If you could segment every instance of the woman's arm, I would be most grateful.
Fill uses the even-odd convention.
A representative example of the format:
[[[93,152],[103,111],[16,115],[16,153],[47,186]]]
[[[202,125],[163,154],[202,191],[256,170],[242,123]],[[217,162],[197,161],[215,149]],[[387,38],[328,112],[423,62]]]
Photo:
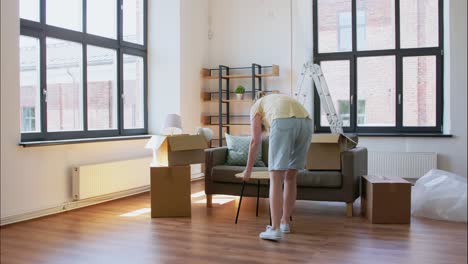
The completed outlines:
[[[250,178],[252,170],[259,149],[260,143],[261,145],[262,122],[261,118],[259,114],[256,114],[252,120],[251,121],[251,140],[249,148],[248,158],[245,171],[244,172],[244,176],[243,180],[247,182]]]

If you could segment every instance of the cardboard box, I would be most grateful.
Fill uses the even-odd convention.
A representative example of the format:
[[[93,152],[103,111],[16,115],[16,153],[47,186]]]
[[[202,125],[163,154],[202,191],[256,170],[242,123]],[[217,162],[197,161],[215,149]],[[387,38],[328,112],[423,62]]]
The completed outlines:
[[[208,147],[207,143],[205,139],[202,135],[176,135],[172,136],[167,136],[160,146],[157,154],[159,163],[165,165],[170,166],[179,166],[184,165],[204,163],[205,159],[204,149]]]
[[[361,214],[367,218],[373,223],[386,224],[406,224],[410,223],[411,215],[411,183],[401,178],[396,177],[392,178],[368,175],[362,177],[361,194]]]
[[[312,137],[311,144],[308,152],[306,165],[306,169],[311,170],[341,170],[341,152],[347,150],[356,146],[356,143],[353,142],[346,137],[340,134],[314,134]],[[352,139],[357,142],[357,136],[356,139]]]
[[[191,183],[190,179],[191,175],[190,170],[190,166],[186,165],[187,166],[161,167],[151,167],[151,189],[150,193],[151,197],[151,218],[164,217],[191,217]]]

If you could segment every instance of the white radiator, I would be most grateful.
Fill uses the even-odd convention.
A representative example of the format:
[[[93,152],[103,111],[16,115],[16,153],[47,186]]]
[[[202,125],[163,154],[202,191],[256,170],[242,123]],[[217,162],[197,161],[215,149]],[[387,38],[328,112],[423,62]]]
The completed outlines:
[[[150,185],[150,169],[151,157],[143,158],[105,163],[75,167],[73,169],[72,179],[73,185],[73,200],[80,200],[119,192]]]
[[[437,168],[437,153],[427,152],[379,152],[369,151],[368,156],[368,174],[390,177],[413,178],[418,178],[426,174],[429,170]]]

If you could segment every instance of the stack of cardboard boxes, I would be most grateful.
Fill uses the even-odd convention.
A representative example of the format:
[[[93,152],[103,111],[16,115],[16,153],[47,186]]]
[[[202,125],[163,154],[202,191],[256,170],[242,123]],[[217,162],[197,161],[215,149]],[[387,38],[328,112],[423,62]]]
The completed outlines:
[[[167,136],[158,151],[158,160],[161,166],[155,167],[151,167],[151,217],[191,217],[191,190],[190,186],[191,179],[190,164],[204,163],[205,156],[204,149],[207,148],[207,144],[203,136],[199,135],[177,135],[173,136]]]

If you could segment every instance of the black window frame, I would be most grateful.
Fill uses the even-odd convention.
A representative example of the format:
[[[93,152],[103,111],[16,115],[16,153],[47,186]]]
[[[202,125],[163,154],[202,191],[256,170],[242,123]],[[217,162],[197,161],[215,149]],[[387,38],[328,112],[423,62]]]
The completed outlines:
[[[319,53],[318,46],[319,42],[318,25],[318,5],[319,0],[313,0],[313,62],[320,65],[322,61],[333,61],[342,60],[349,61],[350,65],[350,101],[351,105],[350,114],[350,127],[343,127],[343,131],[347,133],[380,134],[386,134],[391,133],[400,134],[443,134],[443,43],[443,0],[438,0],[438,25],[439,41],[437,47],[410,48],[400,48],[400,0],[395,0],[395,48],[382,50],[369,50],[357,51],[357,9],[356,0],[351,0],[352,26],[352,51],[346,52],[335,51],[335,52]],[[357,59],[364,57],[387,56],[389,55],[395,56],[395,93],[395,102],[396,108],[395,115],[395,126],[383,127],[357,126]],[[432,127],[419,126],[415,127],[403,126],[403,58],[416,56],[436,56],[436,125]],[[320,99],[315,88],[314,90],[314,131],[320,133],[330,133],[330,127],[320,125],[321,112]]]
[[[29,20],[20,18],[20,35],[29,37],[38,38],[40,46],[40,122],[36,121],[36,125],[40,126],[41,132],[21,132],[21,142],[91,138],[145,135],[148,133],[148,65],[147,61],[148,25],[148,0],[143,0],[143,21],[144,33],[142,45],[134,43],[123,41],[123,0],[114,0],[117,2],[116,9],[117,33],[116,39],[104,37],[87,33],[87,0],[82,0],[82,31],[76,31],[46,24],[46,8],[47,0],[40,0],[40,9],[39,22]],[[77,131],[69,131],[47,132],[47,104],[45,94],[47,90],[46,40],[47,37],[56,38],[62,40],[76,42],[82,45],[82,71],[83,121],[83,130]],[[87,105],[87,47],[88,45],[115,50],[117,55],[117,121],[118,125],[116,129],[98,130],[88,130]],[[126,54],[142,57],[144,66],[144,128],[124,129],[123,116],[123,55]]]

